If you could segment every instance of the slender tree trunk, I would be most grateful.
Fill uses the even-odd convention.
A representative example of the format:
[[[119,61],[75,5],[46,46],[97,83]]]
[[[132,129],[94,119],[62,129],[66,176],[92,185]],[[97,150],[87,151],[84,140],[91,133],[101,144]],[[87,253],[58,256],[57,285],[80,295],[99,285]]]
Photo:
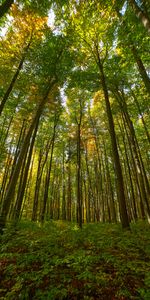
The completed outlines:
[[[16,222],[19,218],[22,205],[23,200],[26,187],[27,180],[28,176],[29,169],[31,161],[33,149],[34,144],[37,132],[39,123],[39,119],[38,118],[31,141],[31,143],[29,147],[29,152],[27,157],[27,161],[26,163],[22,181],[21,186],[17,199],[15,209],[14,215],[14,219]]]
[[[71,221],[71,217],[72,205],[72,188],[71,173],[71,157],[69,157],[68,160],[67,174],[68,178],[67,189],[67,209],[66,214],[68,222],[69,221]],[[70,138],[69,140],[69,154],[70,152]]]
[[[14,0],[5,0],[1,6],[0,4],[0,18],[4,16],[5,13],[7,13],[11,6],[14,2]]]
[[[49,206],[50,219],[53,219],[54,217],[54,204],[55,200],[54,202],[55,192],[55,188],[56,172],[56,168],[54,165],[53,179],[52,177],[50,188],[50,206],[49,204],[50,208]],[[48,212],[48,209],[47,210]]]
[[[114,200],[114,196],[112,184],[111,179],[109,167],[107,154],[105,142],[103,140],[104,147],[105,161],[105,165],[107,176],[107,180],[109,188],[110,196],[109,195],[110,199],[110,205],[111,217],[111,221],[116,223],[117,221],[116,212]]]
[[[103,217],[100,219],[103,219],[104,215],[104,192],[103,194],[104,189],[103,185],[104,181],[104,179],[102,175],[103,174],[102,167],[102,154],[100,150],[101,146],[99,141],[98,138],[99,134],[98,133],[97,126],[98,125],[94,124],[94,121],[90,113],[90,122],[92,126],[94,138],[96,148],[98,164],[99,174],[98,173],[99,181],[98,179],[99,191],[100,212],[100,215]]]
[[[6,128],[6,133],[5,130],[5,121],[7,124],[8,117],[8,115],[4,120],[3,124],[1,129],[2,133],[0,137],[0,149],[2,149],[1,154],[3,150],[3,149],[5,146],[5,145],[8,135],[13,119],[13,116],[10,118],[7,129]]]
[[[24,175],[25,168],[28,152],[28,148],[27,150],[23,160],[21,167],[21,170],[19,178],[18,187],[16,200],[16,204],[15,202],[14,204],[15,200],[14,198],[11,206],[13,207],[10,210],[9,216],[10,216],[9,218],[15,219],[16,215],[16,209],[18,202],[19,197],[21,193],[22,186]]]
[[[116,174],[117,178],[118,198],[120,212],[120,216],[123,229],[124,228],[129,228],[129,221],[127,212],[125,195],[124,188],[123,178],[120,160],[117,145],[116,136],[114,127],[114,123],[110,105],[109,96],[104,73],[103,68],[103,64],[102,66],[101,60],[99,56],[99,51],[98,54],[98,66],[100,71],[101,77],[101,81],[103,89],[105,99],[106,109],[108,119],[109,127],[109,131],[111,139],[112,149],[115,167]]]
[[[36,181],[34,196],[33,206],[32,215],[32,221],[36,221],[37,219],[37,214],[39,198],[39,194],[40,190],[42,177],[43,173],[44,167],[47,161],[49,152],[51,146],[52,140],[52,138],[50,138],[46,144],[46,147],[44,147],[46,150],[46,152],[44,160],[43,159],[43,150],[44,149],[40,150],[39,157],[38,167]]]
[[[55,114],[55,118],[54,125],[53,134],[51,146],[51,153],[50,160],[46,175],[45,182],[44,198],[42,210],[40,220],[41,218],[41,222],[45,221],[44,220],[46,207],[48,197],[48,193],[50,182],[50,178],[52,166],[53,153],[54,149],[55,136],[56,132],[56,128],[58,120],[58,119]]]
[[[41,182],[41,178],[42,178],[41,174],[41,170],[42,154],[42,150],[40,149],[38,162],[38,166],[36,180],[35,188],[34,197],[33,205],[32,214],[32,221],[36,221],[37,219],[38,201],[39,202],[38,200],[39,198],[39,193]]]
[[[100,220],[100,191],[99,180],[100,174],[98,166],[98,159],[94,159],[94,170],[95,184],[94,182],[95,188],[95,200],[96,204],[95,202],[96,210],[96,219],[98,223]],[[95,155],[97,153],[94,153],[94,157]]]
[[[65,148],[63,144],[63,158],[62,173],[62,219],[65,220],[66,220],[66,192],[65,177]]]
[[[10,177],[10,182],[11,180],[11,179],[13,175],[14,170],[18,159],[21,147],[22,143],[23,145],[24,139],[24,138],[26,130],[26,123],[24,119],[23,121],[19,135],[18,142],[17,140],[17,145],[15,150],[13,163]]]
[[[133,97],[139,113],[143,124],[143,126],[145,130],[146,135],[149,143],[150,143],[150,135],[145,121],[140,107],[138,100],[134,92],[131,90],[131,93]]]
[[[78,212],[78,219],[79,227],[82,228],[82,208],[81,191],[81,151],[80,147],[81,141],[81,123],[78,123],[77,136],[77,196]]]
[[[21,210],[20,217],[18,218],[22,218],[23,213],[24,211],[24,215],[26,219],[30,218],[31,217],[28,213],[28,207],[30,206],[31,200],[30,202],[31,188],[32,190],[31,183],[33,182],[32,180],[33,174],[34,164],[35,154],[35,150],[34,153],[32,157],[31,168],[30,166],[30,171],[27,181],[25,192],[23,204]]]
[[[5,190],[3,190],[3,198],[5,198],[5,193],[7,190],[11,181],[13,174],[17,161],[19,154],[21,146],[21,145],[23,142],[25,132],[26,128],[25,120],[23,120],[23,121],[19,135],[19,138],[18,139],[16,148],[14,154],[12,154],[13,158],[11,161],[11,164],[9,166],[9,177],[6,183],[7,183],[7,186],[5,186]],[[13,147],[13,140],[12,142],[12,149]],[[10,152],[11,153],[12,153],[11,149]]]
[[[57,180],[55,190],[55,219],[58,220],[60,219],[60,178],[58,174],[57,175]]]
[[[146,89],[150,96],[150,79],[148,75],[141,59],[134,45],[132,44],[131,46],[131,50],[133,55],[138,67],[139,71],[140,74],[142,78]]]
[[[9,179],[8,179],[10,175],[10,167],[12,164],[12,158],[10,153],[9,153],[6,160],[5,165],[5,169],[2,182],[0,192],[0,209],[1,207],[0,211],[1,211],[3,204],[3,199],[6,189],[7,183]]]
[[[88,182],[88,195],[89,201],[93,204],[94,214],[96,214],[96,210],[95,197],[92,185],[91,177],[89,167],[88,157],[88,153],[87,144],[85,146],[85,156],[86,166],[86,170]]]
[[[147,14],[143,11],[142,10],[138,5],[135,0],[128,0],[134,12],[143,25],[147,30],[150,35],[150,19],[148,15],[145,15]]]
[[[129,176],[130,183],[130,187],[131,191],[132,201],[131,205],[133,206],[133,215],[135,220],[139,219],[138,218],[137,210],[136,206],[136,202],[133,183],[131,172],[130,162],[129,160],[127,148],[125,135],[124,132],[124,131],[120,123],[118,123],[119,125],[122,136],[122,141],[124,146],[125,154],[126,163]]]
[[[102,218],[103,222],[106,222],[107,220],[108,213],[108,209],[109,209],[107,205],[108,201],[107,203],[108,194],[107,196],[108,191],[107,188],[107,176],[105,164],[105,155],[106,154],[102,155],[102,159],[101,160],[102,165],[103,181],[104,185],[103,186],[104,194],[102,204]]]
[[[11,92],[15,84],[21,70],[26,57],[26,55],[29,49],[31,43],[32,37],[31,38],[26,48],[25,49],[24,53],[21,59],[18,67],[15,73],[7,90],[4,95],[0,105],[0,116],[2,112],[5,104],[7,100],[8,99]]]

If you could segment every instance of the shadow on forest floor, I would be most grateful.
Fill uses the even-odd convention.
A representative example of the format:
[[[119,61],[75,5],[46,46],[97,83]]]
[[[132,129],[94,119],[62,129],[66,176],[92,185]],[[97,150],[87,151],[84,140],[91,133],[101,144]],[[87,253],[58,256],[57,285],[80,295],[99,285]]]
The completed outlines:
[[[0,262],[0,300],[26,300],[30,299],[41,300],[59,299],[65,300],[69,299],[76,300],[84,299],[96,300],[94,299],[107,300],[118,300],[139,299],[150,300],[150,231],[149,224],[143,222],[139,222],[131,225],[132,231],[122,231],[119,225],[109,224],[90,224],[84,225],[82,231],[74,224],[61,221],[55,221],[53,222],[48,222],[42,227],[30,222],[24,222],[20,223],[15,231],[11,227],[7,229],[2,237],[1,243]]]

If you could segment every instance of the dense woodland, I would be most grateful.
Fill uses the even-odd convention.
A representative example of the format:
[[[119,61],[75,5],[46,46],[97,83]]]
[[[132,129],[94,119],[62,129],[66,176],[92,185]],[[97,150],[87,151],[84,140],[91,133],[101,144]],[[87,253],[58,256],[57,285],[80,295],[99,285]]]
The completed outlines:
[[[0,90],[1,101],[0,108],[0,196],[1,212],[0,220],[1,232],[5,225],[7,220],[13,221],[23,218],[41,222],[52,219],[59,220],[77,221],[81,228],[83,222],[121,222],[124,228],[129,227],[129,223],[138,219],[149,219],[150,215],[149,152],[150,134],[149,104],[150,88],[149,66],[150,28],[150,8],[149,1],[66,1],[35,1],[2,1],[0,8],[1,21],[0,78],[1,85]]]
[[[150,207],[150,100],[150,0],[42,0],[0,0],[0,7],[0,131],[0,227],[2,246],[1,262],[2,272],[2,288],[0,294],[2,300],[31,299],[91,299],[112,300],[123,299],[150,299],[150,277],[149,268],[150,246],[149,233]]]

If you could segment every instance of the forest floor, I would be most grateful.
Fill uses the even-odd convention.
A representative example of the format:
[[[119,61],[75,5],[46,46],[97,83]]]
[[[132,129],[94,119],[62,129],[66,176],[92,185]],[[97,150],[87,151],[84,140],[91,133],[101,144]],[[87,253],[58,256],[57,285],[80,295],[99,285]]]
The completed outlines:
[[[35,223],[25,222],[20,223],[15,231],[11,227],[7,229],[1,239],[0,266],[0,275],[1,279],[0,288],[0,300],[26,300],[30,299],[41,300],[65,300],[70,299],[75,300],[88,299],[93,300],[97,299],[104,300],[118,300],[139,299],[150,300],[150,227],[148,223],[140,222],[131,225],[131,231],[122,231],[120,225],[104,224],[90,224],[84,225],[82,231],[74,224],[61,221],[46,222],[42,228]]]

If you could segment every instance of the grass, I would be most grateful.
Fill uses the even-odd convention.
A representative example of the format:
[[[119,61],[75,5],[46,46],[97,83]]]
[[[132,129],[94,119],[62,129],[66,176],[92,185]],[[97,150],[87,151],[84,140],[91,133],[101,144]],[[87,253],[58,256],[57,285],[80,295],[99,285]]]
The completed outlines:
[[[75,300],[86,299],[94,300],[96,299],[107,300],[150,299],[150,233],[149,224],[142,222],[135,224],[131,224],[131,231],[123,231],[119,225],[109,224],[86,224],[81,231],[75,224],[60,221],[46,222],[43,227],[41,227],[31,222],[23,222],[19,224],[16,230],[10,227],[5,232],[1,239],[0,266],[0,275],[1,279],[0,288],[0,300],[26,300],[30,299],[37,300],[65,300],[70,299]]]

